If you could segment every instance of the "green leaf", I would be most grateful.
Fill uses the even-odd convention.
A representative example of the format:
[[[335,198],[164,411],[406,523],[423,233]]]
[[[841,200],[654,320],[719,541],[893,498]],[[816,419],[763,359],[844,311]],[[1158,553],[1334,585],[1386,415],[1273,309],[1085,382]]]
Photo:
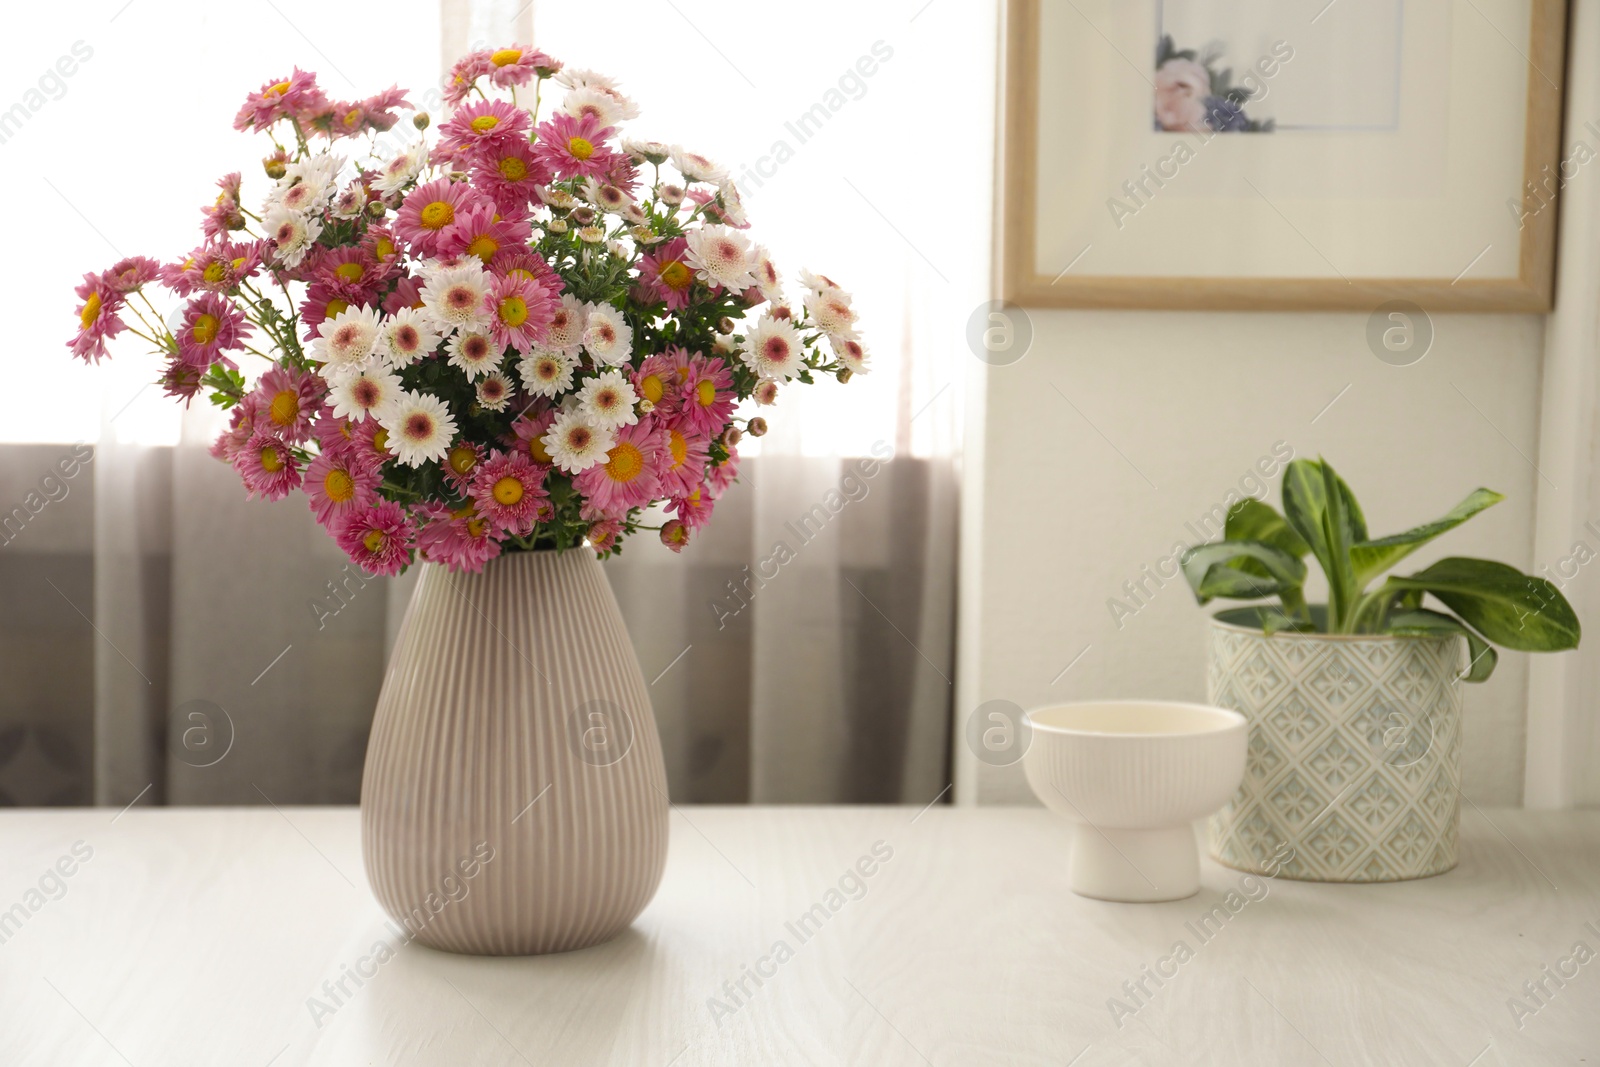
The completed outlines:
[[[1262,501],[1247,498],[1228,511],[1224,537],[1231,541],[1256,541],[1268,544],[1298,558],[1303,558],[1311,549],[1277,510]]]
[[[1469,657],[1468,668],[1461,678],[1465,681],[1475,683],[1488,680],[1497,665],[1498,655],[1491,645],[1460,621],[1452,616],[1426,609],[1417,609],[1391,615],[1384,632],[1401,636],[1421,636],[1458,634],[1466,639]]]
[[[1520,651],[1559,651],[1578,647],[1581,634],[1580,623],[1571,606],[1553,584],[1542,578],[1525,575],[1510,566],[1490,561],[1453,557],[1443,559],[1413,576],[1388,578],[1388,584],[1396,589],[1425,591],[1438,599],[1492,643]]]
[[[1477,514],[1504,499],[1501,494],[1485,488],[1478,488],[1442,518],[1384,538],[1357,543],[1350,551],[1358,588],[1364,588],[1369,581],[1385,572],[1421,546],[1462,524]]]
[[[1294,460],[1286,467],[1282,490],[1285,520],[1309,547],[1327,577],[1329,585],[1329,632],[1344,632],[1360,590],[1355,581],[1349,557],[1350,546],[1367,539],[1364,515],[1349,488],[1326,461]]]
[[[1198,546],[1185,552],[1182,558],[1182,568],[1199,602],[1203,604],[1216,597],[1235,599],[1252,599],[1277,594],[1289,589],[1298,589],[1304,582],[1306,570],[1301,560],[1271,545],[1250,541],[1224,541]],[[1259,565],[1263,573],[1251,573],[1232,564],[1245,559]]]

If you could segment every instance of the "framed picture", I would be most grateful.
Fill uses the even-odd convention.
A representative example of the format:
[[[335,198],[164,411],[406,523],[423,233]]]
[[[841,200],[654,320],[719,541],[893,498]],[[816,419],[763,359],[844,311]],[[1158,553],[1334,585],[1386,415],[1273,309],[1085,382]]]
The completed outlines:
[[[1585,159],[1559,160],[1566,11],[1564,0],[1007,0],[1001,167],[1001,285],[1003,298],[1024,306],[1217,309],[1371,309],[1392,299],[1439,310],[1548,311],[1552,292],[1557,187]]]

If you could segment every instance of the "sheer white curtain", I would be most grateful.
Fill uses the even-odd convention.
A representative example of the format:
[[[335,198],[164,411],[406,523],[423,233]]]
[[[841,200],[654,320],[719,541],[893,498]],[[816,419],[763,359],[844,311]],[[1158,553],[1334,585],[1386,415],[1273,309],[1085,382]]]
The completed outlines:
[[[171,157],[167,169],[125,177],[113,206],[92,176],[51,155],[47,170],[82,225],[70,267],[136,252],[171,256],[213,179],[234,168],[256,181],[248,139],[226,132],[239,93],[295,62],[348,92],[437,84],[439,57],[476,44],[529,39],[570,64],[613,72],[642,107],[639,135],[683,143],[726,164],[740,183],[755,230],[792,280],[802,267],[827,273],[854,291],[874,369],[854,382],[788,390],[766,414],[773,432],[746,445],[742,482],[723,499],[713,526],[679,557],[642,538],[608,566],[657,706],[675,799],[702,801],[928,801],[947,784],[954,618],[956,461],[965,322],[987,278],[993,21],[989,5],[897,4],[866,12],[836,0],[772,10],[728,3],[613,3],[601,18],[590,5],[419,0],[386,6],[382,20],[358,4],[281,2],[271,11],[202,10],[194,3],[197,30],[238,44],[193,62],[194,42],[136,4],[116,19],[116,48],[101,48],[103,88],[155,76],[188,94],[182,117],[116,133],[108,151],[123,158]],[[154,370],[124,345],[91,381],[102,394],[93,494],[93,626],[70,662],[93,661],[93,796],[103,803],[353,802],[385,651],[409,591],[409,580],[373,581],[353,572],[299,502],[246,502],[231,471],[204,454],[217,419],[199,408],[179,418],[149,382]],[[338,30],[350,18],[391,27],[381,46]],[[54,106],[88,120],[96,103],[88,92]]]

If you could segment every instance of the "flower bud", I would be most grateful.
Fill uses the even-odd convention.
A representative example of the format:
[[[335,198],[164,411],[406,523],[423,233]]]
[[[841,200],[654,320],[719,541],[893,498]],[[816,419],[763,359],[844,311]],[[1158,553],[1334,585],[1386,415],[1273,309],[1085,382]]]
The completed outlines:
[[[384,217],[387,209],[386,204],[381,200],[375,199],[368,202],[366,209],[367,213],[374,219],[380,219]]]
[[[768,429],[768,424],[764,418],[759,416],[749,420],[746,428],[748,433],[753,437],[759,437],[764,436]]]
[[[842,368],[836,373],[836,377],[839,383],[846,384],[853,378],[853,372],[848,368]]]
[[[582,226],[587,226],[595,220],[596,216],[596,212],[591,208],[584,206],[579,206],[571,210],[570,215],[573,221]]]
[[[722,434],[721,442],[725,450],[731,451],[736,448],[742,437],[742,431],[736,426],[731,426]]]
[[[660,532],[660,541],[674,552],[681,552],[684,546],[688,544],[690,534],[689,530],[680,520],[672,519],[663,525]]]
[[[270,156],[263,160],[264,171],[268,177],[275,180],[283,178],[286,173],[286,161],[276,156]]]
[[[412,117],[412,122],[415,128],[420,131],[428,128],[431,120],[429,114],[425,112],[418,112]]]
[[[717,328],[720,333],[725,335],[732,334],[736,325],[731,318],[724,316],[718,322]]]
[[[550,232],[557,233],[563,233],[567,232],[569,228],[568,223],[563,219],[557,218],[552,220],[547,224],[547,228]]]

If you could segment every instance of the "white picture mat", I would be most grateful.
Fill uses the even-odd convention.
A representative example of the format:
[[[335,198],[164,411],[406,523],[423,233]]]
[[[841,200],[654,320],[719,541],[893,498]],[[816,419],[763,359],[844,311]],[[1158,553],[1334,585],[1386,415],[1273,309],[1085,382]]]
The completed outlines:
[[[1521,195],[1528,66],[1496,26],[1524,48],[1531,16],[1530,0],[1473,0],[1477,8],[1447,0],[1417,0],[1405,5],[1399,127],[1392,131],[1302,131],[1204,136],[1151,131],[1150,113],[1157,6],[1098,0],[1068,3],[1041,4],[1035,272],[1049,279],[1075,260],[1074,274],[1105,276],[1454,278],[1470,265],[1473,279],[1518,277],[1520,242],[1517,222],[1506,202]],[[1182,141],[1193,155],[1161,187],[1144,179],[1152,195],[1128,196],[1122,185],[1178,152]],[[1113,219],[1112,200],[1124,203],[1120,219]],[[1318,31],[1308,20],[1303,37]]]

